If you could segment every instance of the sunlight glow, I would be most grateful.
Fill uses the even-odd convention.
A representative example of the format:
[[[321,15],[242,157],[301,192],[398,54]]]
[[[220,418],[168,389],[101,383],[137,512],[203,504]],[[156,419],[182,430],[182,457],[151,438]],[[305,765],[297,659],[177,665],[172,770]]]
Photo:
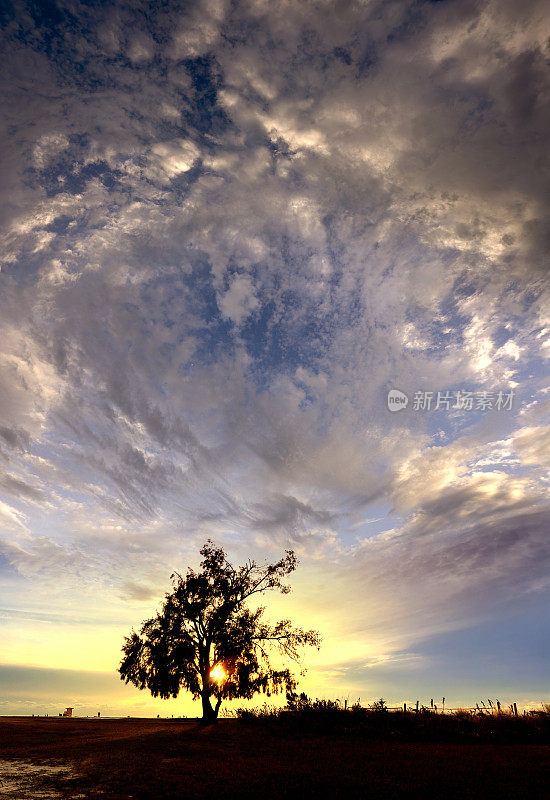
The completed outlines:
[[[222,664],[218,663],[212,668],[210,672],[210,676],[215,682],[220,683],[228,676]]]

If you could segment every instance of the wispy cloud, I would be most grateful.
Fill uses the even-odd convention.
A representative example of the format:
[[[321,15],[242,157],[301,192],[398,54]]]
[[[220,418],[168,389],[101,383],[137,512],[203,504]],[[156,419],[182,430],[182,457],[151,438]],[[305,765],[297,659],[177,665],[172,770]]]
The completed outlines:
[[[24,611],[29,587],[58,608],[80,586],[97,586],[120,603],[145,601],[164,589],[169,572],[196,557],[197,544],[212,535],[238,557],[294,546],[311,569],[310,581],[335,580],[330,602],[367,585],[368,602],[343,613],[351,636],[367,636],[363,614],[377,613],[398,652],[410,640],[407,620],[423,615],[425,633],[466,625],[510,597],[544,589],[548,563],[548,415],[547,372],[549,319],[547,166],[549,18],[543,3],[423,4],[224,3],[207,1],[188,4],[118,3],[114,6],[15,4],[3,30],[2,116],[5,142],[1,199],[0,460],[1,568]],[[517,403],[510,412],[387,412],[386,393],[395,386],[411,395],[417,390],[514,390]]]

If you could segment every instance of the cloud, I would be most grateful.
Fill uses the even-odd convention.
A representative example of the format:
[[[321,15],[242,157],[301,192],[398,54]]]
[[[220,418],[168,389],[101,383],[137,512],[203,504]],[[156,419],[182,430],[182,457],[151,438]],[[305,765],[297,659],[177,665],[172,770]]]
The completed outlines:
[[[148,600],[154,596],[154,592],[151,588],[139,583],[127,581],[122,588],[125,597],[141,601]]]
[[[550,461],[550,426],[538,426],[536,427],[527,427],[520,429],[516,437],[514,437],[514,446],[519,456],[522,463],[529,465],[538,465],[547,466]]]
[[[260,305],[250,278],[246,276],[236,276],[232,281],[229,288],[222,296],[218,302],[222,315],[227,318],[238,324]]]
[[[290,544],[328,575],[336,560],[334,608],[351,574],[355,597],[368,585],[366,608],[350,610],[349,641],[375,611],[400,648],[418,616],[424,633],[474,618],[506,593],[520,595],[543,581],[547,447],[545,372],[549,318],[545,134],[548,128],[548,16],[542,3],[432,4],[232,4],[207,1],[152,9],[146,2],[93,9],[78,3],[50,19],[23,3],[4,31],[5,63],[2,109],[6,143],[1,200],[0,454],[4,556],[23,581],[39,581],[45,599],[51,587],[102,586],[109,597],[146,601],[175,567],[194,557],[197,543],[211,535],[241,553],[267,554]],[[388,414],[385,398],[390,387],[405,391],[514,390],[517,402],[512,411]]]

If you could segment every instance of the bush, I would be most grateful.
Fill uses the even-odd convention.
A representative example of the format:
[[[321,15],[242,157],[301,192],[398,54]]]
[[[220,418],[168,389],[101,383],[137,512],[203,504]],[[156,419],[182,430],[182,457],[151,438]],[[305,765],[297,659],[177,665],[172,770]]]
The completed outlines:
[[[356,703],[348,710],[342,707],[338,701],[309,698],[305,693],[297,694],[293,692],[287,694],[287,705],[281,709],[273,709],[266,704],[258,709],[240,709],[237,713],[238,718],[246,724],[260,724],[270,726],[273,732],[287,735],[308,733],[335,736],[354,735],[377,740],[471,743],[550,743],[550,712],[544,708],[521,717],[507,712],[487,713],[482,709],[478,711],[459,710],[450,714],[435,713],[432,709],[423,708],[419,711],[390,711],[382,697],[366,708]]]
[[[379,713],[384,713],[388,712],[388,708],[383,698],[380,699],[372,703],[369,707],[370,710]]]

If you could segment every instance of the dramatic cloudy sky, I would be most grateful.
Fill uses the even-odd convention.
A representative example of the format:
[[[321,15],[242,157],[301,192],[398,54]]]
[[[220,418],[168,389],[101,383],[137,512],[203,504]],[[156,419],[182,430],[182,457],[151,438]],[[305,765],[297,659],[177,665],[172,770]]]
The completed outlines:
[[[276,0],[108,3],[32,0],[2,4],[2,137],[0,317],[0,675],[3,713],[55,713],[70,704],[82,713],[194,713],[188,700],[162,704],[122,685],[115,674],[122,636],[155,609],[173,570],[196,564],[199,546],[210,536],[235,559],[273,559],[292,546],[301,560],[291,595],[272,599],[271,612],[322,632],[325,645],[309,658],[304,687],[316,695],[397,701],[446,696],[449,705],[491,698],[532,704],[548,698],[550,389],[547,382],[550,347],[548,169],[550,17],[543,1]],[[389,412],[386,394],[395,387],[410,397],[407,409]],[[415,392],[434,392],[432,408],[415,408]],[[458,391],[473,393],[473,409],[454,407]],[[434,409],[437,392],[451,392],[452,404]],[[492,393],[492,408],[479,407],[480,392]],[[513,407],[497,408],[499,391]]]

